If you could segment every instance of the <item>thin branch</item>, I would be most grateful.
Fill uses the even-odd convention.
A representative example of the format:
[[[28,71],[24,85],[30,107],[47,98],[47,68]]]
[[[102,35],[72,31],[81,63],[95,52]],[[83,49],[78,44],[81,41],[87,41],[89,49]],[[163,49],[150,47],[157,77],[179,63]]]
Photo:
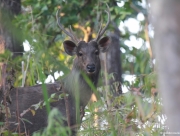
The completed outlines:
[[[30,56],[30,51],[27,59],[27,64],[25,72],[24,69],[23,64],[25,63],[22,63],[22,76],[23,74],[22,83],[22,87],[24,87],[26,76],[29,64]]]
[[[18,89],[16,89],[16,109],[18,120],[18,133],[20,136],[20,126],[19,113],[19,107],[18,94]]]

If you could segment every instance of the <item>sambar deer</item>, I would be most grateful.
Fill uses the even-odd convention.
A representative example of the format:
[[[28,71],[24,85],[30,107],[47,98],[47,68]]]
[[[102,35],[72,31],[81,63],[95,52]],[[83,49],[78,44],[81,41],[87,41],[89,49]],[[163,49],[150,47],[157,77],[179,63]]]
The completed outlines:
[[[110,21],[110,13],[108,5],[108,9],[107,13],[108,17],[108,20],[104,28],[100,27],[96,39],[86,43],[85,41],[80,41],[73,35],[72,30],[68,31],[61,25],[59,17],[59,10],[56,15],[58,24],[61,30],[63,30],[69,37],[70,35],[71,40],[67,40],[63,42],[65,52],[70,56],[77,55],[73,62],[73,67],[71,71],[67,77],[58,83],[58,82],[51,84],[45,84],[49,95],[54,93],[59,94],[65,93],[69,95],[63,99],[59,99],[56,101],[50,103],[51,108],[57,108],[66,119],[64,122],[64,126],[70,126],[72,133],[72,135],[76,135],[76,129],[72,126],[76,126],[81,123],[84,113],[84,109],[90,99],[91,95],[92,95],[93,91],[90,85],[86,82],[85,77],[89,78],[89,79],[95,87],[97,85],[99,73],[101,68],[100,64],[100,60],[99,56],[100,52],[105,52],[108,48],[109,44],[111,40],[108,36],[101,38],[108,26]],[[8,129],[13,132],[16,131],[25,132],[30,135],[34,132],[41,130],[46,127],[48,123],[47,121],[48,115],[47,115],[45,107],[42,107],[42,109],[38,109],[35,113],[35,115],[32,114],[29,108],[33,105],[37,103],[41,100],[43,100],[42,87],[41,85],[36,85],[36,86],[20,88],[15,88],[11,90],[12,103],[9,106],[10,111],[12,116],[8,119],[8,125],[9,123]],[[32,123],[22,121],[21,118],[24,118]],[[78,106],[80,108],[77,108],[77,101],[79,101]],[[77,118],[79,118],[80,122],[77,121]],[[22,111],[26,111],[25,113]],[[78,117],[75,115],[79,115]]]

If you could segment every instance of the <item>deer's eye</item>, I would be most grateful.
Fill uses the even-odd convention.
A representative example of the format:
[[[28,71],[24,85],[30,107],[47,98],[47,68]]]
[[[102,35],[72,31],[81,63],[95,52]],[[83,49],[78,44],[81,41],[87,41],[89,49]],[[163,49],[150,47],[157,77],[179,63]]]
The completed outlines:
[[[81,52],[82,51],[78,52],[78,56],[82,56],[84,54]]]
[[[95,52],[95,55],[99,55],[99,51],[97,49]]]

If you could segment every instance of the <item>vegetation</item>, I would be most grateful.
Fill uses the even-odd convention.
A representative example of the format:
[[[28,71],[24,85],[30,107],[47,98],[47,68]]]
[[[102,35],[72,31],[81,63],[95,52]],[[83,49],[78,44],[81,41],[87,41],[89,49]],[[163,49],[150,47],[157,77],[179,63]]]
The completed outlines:
[[[157,136],[165,131],[165,127],[164,123],[165,117],[162,112],[162,103],[156,88],[156,73],[154,70],[153,56],[151,50],[151,42],[148,29],[151,25],[148,20],[147,16],[149,7],[145,0],[97,0],[99,1],[87,0],[84,1],[76,0],[22,0],[21,6],[22,8],[22,13],[15,16],[12,22],[18,29],[14,30],[17,35],[20,35],[24,42],[29,43],[30,47],[30,50],[23,53],[23,57],[19,57],[15,59],[11,58],[12,54],[9,50],[0,55],[0,59],[9,64],[16,69],[16,78],[14,86],[17,87],[24,85],[25,86],[32,86],[40,83],[45,83],[48,76],[51,75],[54,80],[58,80],[67,75],[71,68],[73,59],[67,56],[64,51],[61,43],[68,38],[57,26],[56,15],[57,10],[60,9],[61,22],[66,28],[72,26],[73,31],[77,35],[79,39],[83,39],[83,35],[88,35],[89,40],[96,37],[99,25],[100,22],[106,23],[107,17],[105,12],[106,6],[102,3],[106,2],[110,8],[112,22],[118,27],[120,24],[121,38],[121,43],[119,47],[121,50],[121,60],[123,72],[123,80],[122,87],[127,89],[129,91],[119,96],[113,96],[113,94],[105,95],[105,86],[98,87],[97,92],[101,95],[96,103],[90,102],[85,110],[86,113],[78,133],[79,136],[94,136],[98,135],[107,136],[140,135],[150,135]],[[51,110],[49,116],[49,124],[42,134],[45,135],[59,135],[66,136],[70,129],[62,127],[60,115],[57,110]],[[144,16],[144,19],[137,21],[139,24],[139,30],[136,32],[132,32],[125,24],[132,19],[137,20],[137,16]],[[135,45],[130,46],[129,41],[134,39],[141,41],[137,43],[141,48],[137,48]],[[61,76],[57,79],[54,73],[59,73],[63,73],[63,76]],[[24,71],[22,76],[21,62],[24,61]],[[107,105],[106,101],[107,97],[111,100],[111,105]],[[134,79],[134,81],[130,81],[126,79],[127,75]],[[114,31],[112,24],[107,31]],[[41,134],[35,133],[34,136],[38,136]],[[7,131],[2,132],[6,135]],[[11,134],[15,136],[19,134]]]

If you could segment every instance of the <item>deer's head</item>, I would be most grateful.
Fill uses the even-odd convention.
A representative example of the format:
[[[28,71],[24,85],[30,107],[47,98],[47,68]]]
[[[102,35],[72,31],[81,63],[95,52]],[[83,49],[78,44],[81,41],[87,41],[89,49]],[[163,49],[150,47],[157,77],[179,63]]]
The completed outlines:
[[[109,11],[106,11],[108,15],[108,20],[105,27],[104,26],[103,30],[101,25],[96,38],[96,39],[93,40],[89,42],[81,41],[79,41],[73,33],[71,28],[70,26],[70,31],[68,31],[62,26],[60,22],[60,18],[58,18],[58,16],[59,10],[56,15],[57,19],[57,22],[61,30],[66,33],[70,38],[71,36],[71,40],[67,40],[63,42],[64,47],[65,51],[67,54],[72,56],[75,55],[77,56],[74,61],[74,67],[76,67],[83,71],[89,75],[99,72],[100,68],[100,64],[99,53],[101,52],[105,52],[108,48],[111,40],[108,36],[101,38],[108,26],[110,22],[110,13],[108,5],[107,4],[108,10]]]

